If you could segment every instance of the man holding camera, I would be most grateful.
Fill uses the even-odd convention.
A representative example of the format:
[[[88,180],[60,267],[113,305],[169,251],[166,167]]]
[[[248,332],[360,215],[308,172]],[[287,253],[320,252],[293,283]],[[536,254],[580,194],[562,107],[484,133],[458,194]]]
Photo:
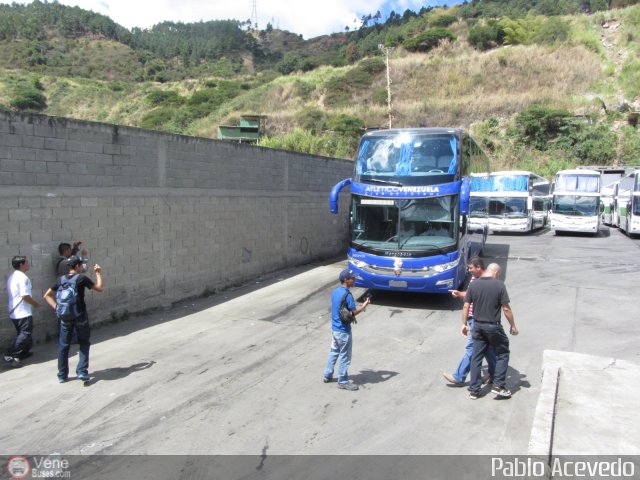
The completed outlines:
[[[340,273],[339,278],[341,285],[334,290],[331,297],[332,343],[326,367],[323,376],[323,381],[327,383],[332,381],[334,369],[337,360],[340,359],[338,370],[338,388],[350,391],[357,391],[359,386],[348,380],[348,369],[351,362],[352,350],[352,341],[351,324],[356,323],[355,316],[362,312],[370,302],[370,297],[366,299],[360,307],[356,306],[355,300],[349,289],[355,285],[355,276],[351,270],[345,269]],[[346,321],[341,320],[340,310],[343,303],[351,314],[351,318]]]
[[[87,267],[84,258],[76,256],[72,256],[66,261],[70,272],[60,277],[55,284],[45,292],[44,299],[54,310],[60,321],[58,360],[58,379],[59,383],[67,382],[69,371],[68,360],[71,341],[74,333],[76,333],[79,346],[79,360],[76,370],[77,378],[83,381],[89,381],[88,369],[89,365],[90,330],[85,301],[85,292],[87,288],[99,292],[103,291],[102,273],[101,268],[97,263],[93,268],[96,276],[95,282],[85,275]],[[63,290],[70,293],[64,296],[54,293]],[[68,311],[62,311],[68,306]]]

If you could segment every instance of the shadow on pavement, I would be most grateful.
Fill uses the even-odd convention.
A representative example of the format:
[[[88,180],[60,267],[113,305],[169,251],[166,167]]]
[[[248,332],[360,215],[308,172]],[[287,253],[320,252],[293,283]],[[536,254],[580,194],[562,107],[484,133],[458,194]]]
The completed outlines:
[[[349,378],[355,383],[359,385],[371,384],[375,384],[387,381],[398,374],[398,372],[381,370],[363,370],[359,373],[354,375],[350,375]]]
[[[150,368],[157,362],[153,361],[148,362],[143,362],[134,364],[128,367],[115,367],[96,371],[92,373],[90,381],[85,383],[92,385],[102,380],[107,381],[118,380],[126,377],[132,373]]]

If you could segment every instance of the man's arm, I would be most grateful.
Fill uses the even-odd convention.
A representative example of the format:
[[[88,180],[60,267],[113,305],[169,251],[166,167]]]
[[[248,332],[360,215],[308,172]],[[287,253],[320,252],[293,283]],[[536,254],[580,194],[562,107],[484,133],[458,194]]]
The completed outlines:
[[[468,316],[470,306],[470,302],[465,301],[462,312],[462,325],[461,332],[463,336],[467,337],[469,333]]]
[[[462,299],[464,300],[466,296],[466,291],[452,290],[448,290],[451,292],[452,296],[456,298]]]
[[[53,295],[53,291],[50,287],[45,293],[43,297],[45,299],[46,303],[50,305],[53,310],[55,310],[57,305],[55,299]]]
[[[356,307],[352,312],[353,315],[355,316],[364,311],[367,306],[368,306],[370,302],[370,298],[368,296],[360,307]]]
[[[502,307],[504,314],[508,321],[510,325],[510,331],[511,335],[518,335],[519,332],[515,324],[514,317],[513,313],[508,303],[502,305]]]
[[[28,304],[34,307],[34,308],[38,308],[41,306],[39,302],[38,302],[29,295],[23,295],[22,298],[23,301]]]
[[[103,292],[103,283],[101,271],[101,267],[97,264],[95,264],[93,268],[96,276],[96,281],[92,289],[95,291],[99,292]]]

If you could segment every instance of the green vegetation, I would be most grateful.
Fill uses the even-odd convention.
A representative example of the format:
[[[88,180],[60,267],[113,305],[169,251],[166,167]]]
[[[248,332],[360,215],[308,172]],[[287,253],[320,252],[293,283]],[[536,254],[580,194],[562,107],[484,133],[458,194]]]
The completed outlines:
[[[379,13],[363,16],[360,28],[307,40],[298,35],[269,27],[262,31],[251,30],[246,23],[230,20],[187,24],[164,22],[146,30],[128,31],[105,16],[72,7],[37,0],[29,4],[0,5],[0,107],[142,127],[192,135],[212,136],[220,124],[237,124],[242,114],[265,114],[263,146],[353,159],[363,129],[388,125],[385,51],[389,53],[393,126],[461,126],[472,131],[492,157],[493,169],[523,168],[551,177],[556,170],[580,164],[640,163],[640,134],[630,123],[640,101],[640,0],[476,0],[453,7],[423,8],[418,12],[391,13],[385,21]]]

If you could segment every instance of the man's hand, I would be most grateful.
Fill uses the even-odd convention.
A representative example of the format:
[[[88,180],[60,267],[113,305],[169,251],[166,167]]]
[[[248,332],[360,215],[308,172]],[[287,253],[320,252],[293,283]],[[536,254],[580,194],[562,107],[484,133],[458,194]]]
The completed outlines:
[[[94,272],[99,273],[101,273],[101,268],[99,264],[95,264],[93,268]]]
[[[449,290],[449,291],[453,297],[461,299],[463,299],[465,298],[466,292],[462,292],[458,290]]]
[[[467,336],[468,338],[469,330],[469,325],[467,324],[463,324],[461,330],[462,335],[466,338]]]
[[[516,336],[520,333],[519,332],[516,326],[510,326],[510,333],[512,336]]]

